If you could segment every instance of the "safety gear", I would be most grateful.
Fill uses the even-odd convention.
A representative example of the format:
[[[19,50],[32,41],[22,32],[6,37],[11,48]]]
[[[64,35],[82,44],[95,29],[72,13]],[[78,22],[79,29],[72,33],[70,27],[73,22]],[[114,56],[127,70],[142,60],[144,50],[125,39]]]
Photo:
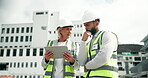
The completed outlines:
[[[91,77],[95,76],[95,77],[99,76],[108,77],[114,78],[118,78],[118,73],[117,58],[117,51],[115,51],[112,53],[112,57],[111,57],[109,62],[98,68],[89,70],[88,68],[89,71],[86,72],[84,76],[85,77]],[[102,39],[103,33],[106,31],[100,31],[100,32],[97,37],[93,42],[89,42],[86,47],[87,49],[87,62],[88,62],[94,58],[98,53],[102,45]],[[98,45],[96,47],[99,49],[93,49],[92,50],[91,45],[93,46],[94,45]]]
[[[73,27],[73,25],[71,21],[67,19],[61,19],[58,24],[59,27]]]
[[[93,12],[93,11],[88,10],[86,11],[85,11],[83,16],[82,19],[82,23],[91,22],[91,21],[95,21],[95,19],[100,19],[98,15]]]
[[[75,73],[74,68],[69,64],[71,63],[66,60],[64,60],[63,62],[64,66],[63,64],[64,69],[63,67],[64,70],[63,71],[64,73],[62,74],[65,76],[60,78],[74,78],[75,74],[74,76]],[[53,78],[54,64],[55,59],[51,58],[50,58],[49,62],[46,68],[46,72],[45,73],[44,78]],[[76,56],[75,52],[76,54],[76,43],[72,42],[71,45],[72,46],[70,50],[69,50],[73,56]],[[51,47],[49,46],[54,46],[53,41],[50,41],[50,39],[47,45],[47,46]],[[58,70],[57,69],[57,71],[58,71]]]

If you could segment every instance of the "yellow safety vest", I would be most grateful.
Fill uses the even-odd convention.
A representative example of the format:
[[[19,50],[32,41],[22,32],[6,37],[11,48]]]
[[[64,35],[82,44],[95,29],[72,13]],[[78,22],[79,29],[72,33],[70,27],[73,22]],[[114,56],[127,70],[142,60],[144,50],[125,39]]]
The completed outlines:
[[[60,78],[74,78],[75,74],[74,68],[69,64],[71,63],[66,60],[64,60],[64,66],[63,64],[64,71],[63,76],[65,76]],[[53,78],[54,62],[56,60],[52,58],[49,60],[49,63],[46,68],[46,72],[45,73],[44,78]],[[76,45],[73,41],[72,46],[73,46],[70,51],[71,51],[72,54],[75,58],[75,52],[76,54],[75,50],[76,52]],[[54,46],[53,41],[50,41],[50,39],[47,45],[48,46]]]
[[[109,62],[98,68],[94,69],[92,69],[88,71],[84,74],[84,77],[94,77],[101,76],[105,77],[118,78],[118,73],[117,58],[117,51],[115,51],[112,53],[112,57],[111,57]],[[102,45],[102,39],[103,33],[106,31],[100,31],[100,32],[97,37],[92,43],[92,45],[98,45],[98,49],[96,49],[92,50],[91,46],[91,42],[88,43],[86,47],[87,51],[87,62],[88,62],[96,56],[99,51],[99,50]]]

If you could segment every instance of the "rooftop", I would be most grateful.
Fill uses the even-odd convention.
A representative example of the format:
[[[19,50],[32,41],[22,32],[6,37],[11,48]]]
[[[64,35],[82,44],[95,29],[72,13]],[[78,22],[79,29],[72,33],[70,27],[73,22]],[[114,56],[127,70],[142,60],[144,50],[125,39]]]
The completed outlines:
[[[140,49],[144,46],[143,45],[137,44],[119,44],[118,47],[117,52],[141,52],[142,50]]]
[[[148,40],[148,35],[147,35],[140,41],[142,42],[146,42],[144,41]]]

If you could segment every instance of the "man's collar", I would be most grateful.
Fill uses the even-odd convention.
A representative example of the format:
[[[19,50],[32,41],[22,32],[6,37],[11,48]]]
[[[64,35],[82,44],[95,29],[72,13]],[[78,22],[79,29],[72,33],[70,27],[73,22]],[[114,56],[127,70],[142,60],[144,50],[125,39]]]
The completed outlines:
[[[95,38],[99,35],[101,31],[98,31],[94,36]]]

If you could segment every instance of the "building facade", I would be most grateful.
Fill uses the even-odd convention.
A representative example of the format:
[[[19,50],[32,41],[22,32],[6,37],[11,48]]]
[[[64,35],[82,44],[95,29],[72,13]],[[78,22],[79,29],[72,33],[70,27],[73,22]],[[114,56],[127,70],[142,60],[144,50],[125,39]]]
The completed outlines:
[[[57,38],[57,34],[56,29],[58,25],[58,22],[60,18],[59,12],[41,11],[36,11],[34,12],[33,13],[33,23],[29,23],[13,24],[2,24],[0,28],[1,32],[0,33],[0,75],[1,77],[5,77],[24,78],[43,78],[44,70],[42,66],[41,65],[41,61],[45,52],[44,48],[47,44],[48,40],[58,39]],[[82,35],[83,31],[83,27],[81,21],[73,21],[74,27],[72,37],[71,39],[77,41],[75,42],[80,42]]]
[[[129,77],[138,78],[148,78],[148,66],[147,68],[148,64],[148,35],[147,35],[140,41],[145,43],[144,44],[144,46],[140,49],[143,50],[144,50],[146,59],[144,60],[140,63],[134,67],[130,69],[131,71],[131,75],[130,73]]]
[[[120,78],[128,78],[126,76],[130,74],[131,74],[131,73],[130,69],[135,66],[139,64],[141,62],[146,59],[145,54],[146,53],[142,50],[140,50],[143,46],[142,45],[134,44],[119,44],[118,51],[118,65]]]

